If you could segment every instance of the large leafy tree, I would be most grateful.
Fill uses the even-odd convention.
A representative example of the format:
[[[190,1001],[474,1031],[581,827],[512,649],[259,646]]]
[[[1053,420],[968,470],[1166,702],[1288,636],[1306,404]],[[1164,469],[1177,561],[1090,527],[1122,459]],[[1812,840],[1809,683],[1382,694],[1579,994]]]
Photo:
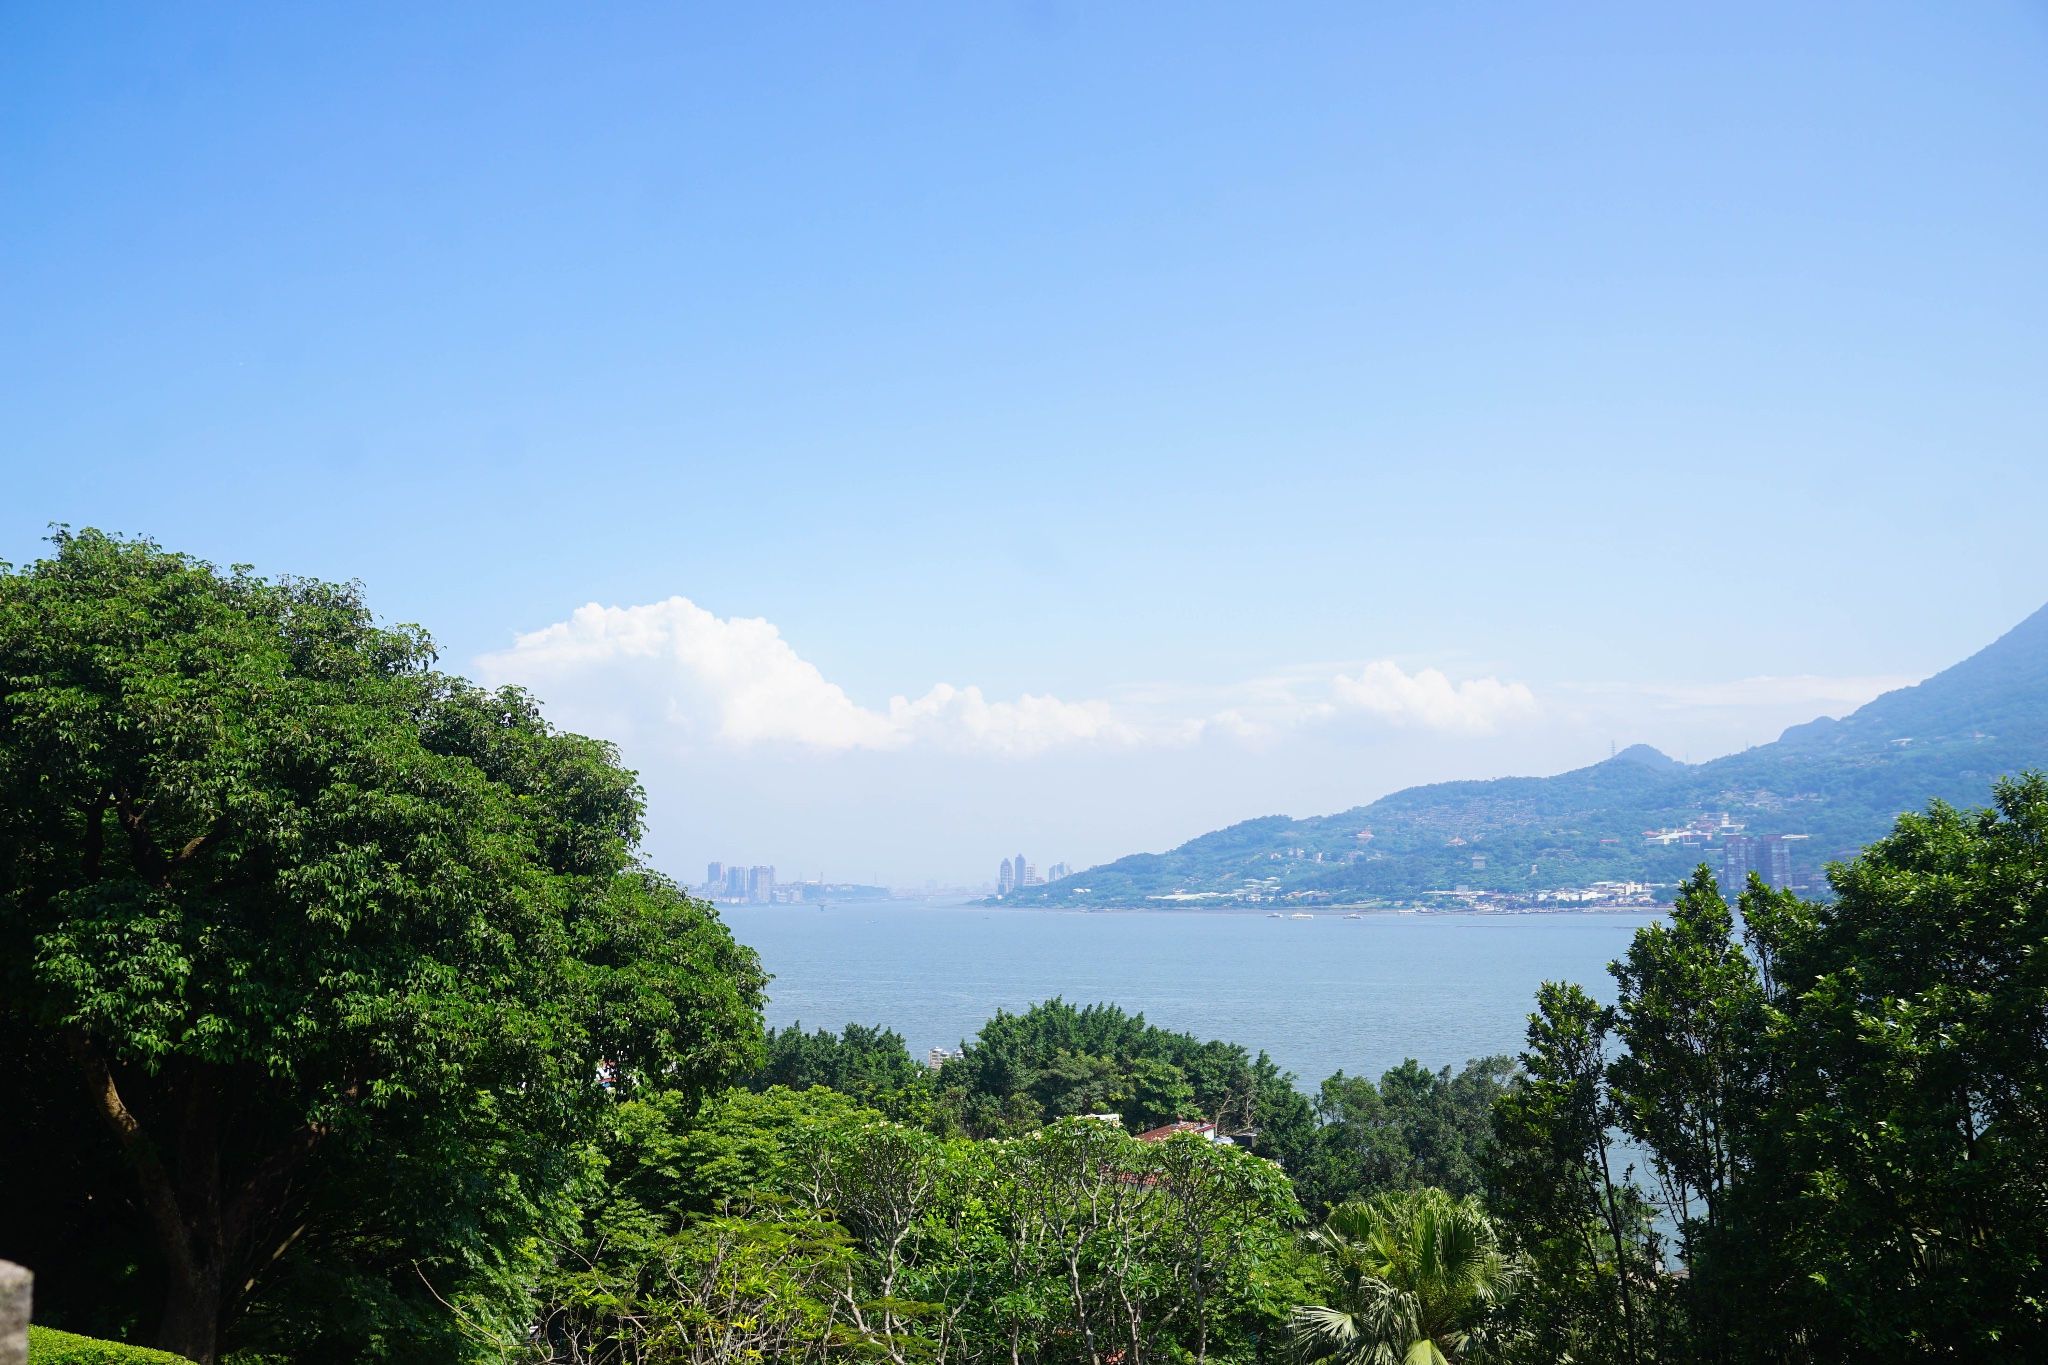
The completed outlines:
[[[1389,1189],[1438,1187],[1458,1197],[1481,1192],[1484,1157],[1491,1140],[1490,1110],[1515,1078],[1513,1058],[1496,1056],[1474,1060],[1455,1076],[1448,1067],[1432,1073],[1411,1059],[1385,1072],[1378,1084],[1340,1071],[1323,1082],[1315,1103],[1317,1125],[1304,1163],[1291,1170],[1305,1207],[1318,1211]]]
[[[1313,1134],[1313,1112],[1288,1076],[1264,1052],[1252,1057],[1242,1046],[1164,1030],[1109,1003],[1077,1007],[1056,997],[1015,1015],[1000,1010],[939,1074],[943,1100],[955,1106],[962,1129],[979,1137],[1028,1132],[1049,1119],[1094,1112],[1118,1112],[1132,1132],[1194,1115],[1211,1119],[1233,1132],[1253,1132],[1256,1152],[1296,1166]]]
[[[1655,1357],[1650,1287],[1660,1281],[1661,1249],[1650,1223],[1651,1207],[1636,1187],[1618,1129],[1625,1116],[1610,1081],[1611,1041],[1616,1015],[1574,984],[1544,983],[1529,1021],[1520,1081],[1492,1108],[1494,1140],[1485,1157],[1491,1205],[1500,1227],[1533,1269],[1533,1285],[1518,1303],[1533,1358],[1644,1361]]]
[[[930,1107],[932,1071],[912,1058],[901,1034],[889,1028],[849,1022],[839,1035],[822,1028],[806,1034],[800,1022],[786,1028],[767,1032],[764,1063],[746,1082],[748,1088],[761,1092],[778,1085],[799,1092],[820,1084],[901,1117],[907,1112]]]
[[[1726,1246],[1705,1269],[1756,1306],[1756,1329],[1779,1340],[1799,1336],[1819,1358],[1906,1360],[1943,1355],[2032,1360],[2048,1350],[2048,1025],[2048,777],[1999,782],[1991,809],[1963,812],[1936,803],[1924,814],[1902,816],[1893,833],[1854,862],[1831,869],[1835,903],[1812,907],[1754,885],[1741,903],[1769,990],[1769,1103],[1749,1139],[1754,1175],[1737,1186]]]
[[[1702,1224],[1713,1226],[1720,1201],[1739,1174],[1741,1141],[1755,1106],[1762,993],[1754,967],[1734,938],[1733,918],[1710,872],[1703,865],[1679,891],[1669,925],[1653,924],[1637,932],[1626,957],[1610,966],[1619,987],[1616,1034],[1626,1048],[1611,1069],[1621,1125],[1650,1152],[1666,1213],[1683,1232]]]
[[[151,544],[91,533],[58,533],[51,558],[0,576],[0,1059],[30,1121],[8,1126],[6,1160],[66,1178],[4,1213],[5,1253],[40,1266],[54,1302],[87,1298],[80,1277],[106,1272],[94,1296],[159,1293],[158,1344],[210,1363],[228,1334],[297,1335],[300,1358],[402,1352],[405,1341],[431,1342],[439,1299],[513,1285],[527,1234],[561,1213],[587,1136],[611,1096],[654,1083],[687,1093],[731,1077],[757,1060],[762,973],[711,913],[635,862],[642,798],[608,745],[551,730],[519,692],[486,693],[434,671],[431,643],[416,629],[379,627],[354,587],[218,570]],[[77,1226],[95,1230],[95,1249],[64,1239]]]

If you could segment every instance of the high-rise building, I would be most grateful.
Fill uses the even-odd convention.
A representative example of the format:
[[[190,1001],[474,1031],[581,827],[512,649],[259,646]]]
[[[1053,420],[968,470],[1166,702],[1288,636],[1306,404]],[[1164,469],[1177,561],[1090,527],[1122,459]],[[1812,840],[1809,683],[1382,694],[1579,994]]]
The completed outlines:
[[[1058,862],[1051,865],[1046,874],[1046,880],[1053,883],[1071,874],[1071,869],[1064,862]]]
[[[1783,888],[1791,883],[1791,849],[1781,836],[1762,836],[1759,842],[1758,872],[1765,884],[1774,888]]]
[[[1020,880],[1020,884],[1025,887],[1043,885],[1044,880],[1033,866],[1025,862],[1023,874]]]
[[[747,870],[747,900],[753,903],[764,904],[772,901],[775,884],[775,870],[773,866],[757,865]]]
[[[1793,860],[1793,842],[1805,839],[1806,835],[1767,835],[1756,841],[1759,846],[1757,871],[1767,885],[1777,889],[1786,889],[1802,885],[1795,875]]]
[[[1724,896],[1731,899],[1740,894],[1746,885],[1748,874],[1755,869],[1756,842],[1741,834],[1729,834],[1723,839],[1719,885]]]
[[[1016,881],[1011,860],[1005,857],[1000,866],[998,882],[998,895],[1007,895],[1015,888]]]
[[[710,862],[707,866],[707,874],[704,885],[715,894],[724,878],[724,865],[720,862]]]
[[[729,901],[744,901],[747,897],[747,869],[734,865],[726,868],[724,898]]]

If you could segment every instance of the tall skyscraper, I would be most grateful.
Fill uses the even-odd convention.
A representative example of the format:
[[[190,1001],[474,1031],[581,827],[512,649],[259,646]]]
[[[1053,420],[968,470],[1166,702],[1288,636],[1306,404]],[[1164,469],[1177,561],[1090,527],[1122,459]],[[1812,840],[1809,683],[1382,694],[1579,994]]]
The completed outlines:
[[[1038,873],[1035,867],[1027,863],[1024,866],[1023,874],[1019,880],[1022,886],[1036,886],[1045,884],[1042,877]]]
[[[772,901],[775,882],[775,870],[773,866],[757,865],[748,869],[747,899],[753,903],[768,903]]]
[[[1793,844],[1807,837],[1803,835],[1766,835],[1756,842],[1760,845],[1757,870],[1767,885],[1777,889],[1787,889],[1800,885],[1793,864]]]
[[[731,866],[725,869],[725,899],[732,901],[744,901],[747,897],[747,870],[739,866]]]
[[[1723,840],[1719,885],[1724,897],[1731,900],[1745,888],[1749,872],[1755,869],[1756,842],[1741,834],[1729,834]]]
[[[720,862],[710,862],[707,866],[707,875],[705,881],[705,886],[712,889],[714,895],[724,879],[724,865]]]
[[[1006,857],[1001,863],[998,882],[998,894],[1007,895],[1013,890],[1016,883],[1011,860]]]

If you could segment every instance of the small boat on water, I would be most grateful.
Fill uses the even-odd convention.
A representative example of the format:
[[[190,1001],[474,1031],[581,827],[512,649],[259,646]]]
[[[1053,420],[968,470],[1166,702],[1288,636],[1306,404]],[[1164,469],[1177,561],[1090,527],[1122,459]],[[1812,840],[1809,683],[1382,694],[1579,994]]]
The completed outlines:
[[[1269,918],[1279,919],[1284,917],[1281,913],[1276,911],[1277,912],[1271,912],[1266,916]]]
[[[1361,920],[1365,917],[1361,913],[1353,912],[1346,915],[1344,918],[1348,920]]]
[[[1315,917],[1311,914],[1302,912],[1295,912],[1290,918],[1297,920],[1311,920]]]

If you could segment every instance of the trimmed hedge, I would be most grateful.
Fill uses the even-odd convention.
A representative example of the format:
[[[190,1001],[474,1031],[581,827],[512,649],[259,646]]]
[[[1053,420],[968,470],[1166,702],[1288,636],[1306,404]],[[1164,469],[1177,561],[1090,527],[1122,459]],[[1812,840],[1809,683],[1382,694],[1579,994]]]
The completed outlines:
[[[29,1329],[28,1357],[29,1365],[192,1365],[185,1357],[158,1350],[82,1336],[32,1324]]]

